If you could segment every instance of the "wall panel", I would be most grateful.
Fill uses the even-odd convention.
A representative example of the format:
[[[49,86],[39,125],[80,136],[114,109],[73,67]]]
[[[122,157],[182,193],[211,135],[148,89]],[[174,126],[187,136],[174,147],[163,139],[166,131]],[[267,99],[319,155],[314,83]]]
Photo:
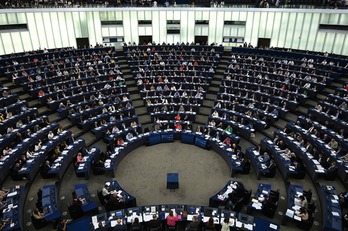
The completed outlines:
[[[221,44],[223,36],[235,36],[242,37],[256,47],[258,38],[271,38],[271,46],[275,46],[333,52],[339,54],[348,55],[348,37],[345,33],[333,31],[318,31],[320,23],[348,25],[348,15],[347,11],[329,10],[299,9],[288,9],[226,8],[97,8],[72,8],[70,9],[25,9],[11,10],[11,12],[2,11],[0,15],[0,24],[28,23],[28,31],[1,31],[0,54],[43,48],[76,46],[76,37],[88,37],[91,44],[102,43],[102,36],[123,36],[126,42],[139,42],[139,35],[152,35],[154,41],[159,43],[166,42],[174,43],[179,42],[193,42],[195,35],[207,35],[209,43],[216,42]],[[180,35],[167,35],[167,20],[180,20]],[[123,20],[123,26],[101,27],[101,20]],[[241,26],[233,27],[224,27],[224,20],[246,21],[245,27]],[[209,26],[195,28],[195,22],[197,20],[209,20]],[[138,20],[152,20],[152,26],[138,27]]]

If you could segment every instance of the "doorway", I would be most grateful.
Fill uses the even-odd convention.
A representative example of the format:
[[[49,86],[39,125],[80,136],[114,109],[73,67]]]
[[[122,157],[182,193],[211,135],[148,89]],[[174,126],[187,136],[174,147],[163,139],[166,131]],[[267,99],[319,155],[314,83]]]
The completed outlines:
[[[146,44],[150,42],[152,43],[152,36],[139,36],[139,44],[141,45]]]
[[[85,38],[76,38],[76,42],[77,46],[78,49],[89,48],[90,44],[89,43],[89,38],[87,37],[83,37]]]
[[[271,39],[267,38],[258,38],[258,42],[257,47],[269,48],[270,47],[270,43]]]
[[[195,36],[195,44],[199,43],[201,45],[207,45],[208,41],[208,36]]]

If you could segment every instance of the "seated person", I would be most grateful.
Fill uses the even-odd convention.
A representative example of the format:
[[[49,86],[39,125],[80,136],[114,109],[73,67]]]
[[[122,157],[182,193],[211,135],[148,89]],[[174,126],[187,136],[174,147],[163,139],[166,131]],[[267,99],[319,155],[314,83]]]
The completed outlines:
[[[147,227],[148,227],[150,231],[153,229],[155,229],[160,230],[161,228],[161,221],[157,219],[157,215],[155,214],[153,214],[152,218],[149,222],[148,220]]]
[[[325,177],[327,181],[328,180],[334,180],[337,176],[338,169],[337,164],[335,160],[333,160],[330,164],[329,168],[327,168]]]
[[[339,202],[341,206],[341,207],[346,208],[348,207],[348,192],[346,191],[347,192],[343,192],[339,194]]]
[[[57,231],[66,231],[67,230],[67,226],[68,220],[63,219],[58,223],[57,227]]]
[[[81,152],[79,152],[76,158],[76,162],[79,163],[84,162],[84,160]]]
[[[307,209],[308,209],[308,202],[306,197],[302,195],[298,198],[300,199],[301,207]]]
[[[294,178],[298,179],[302,179],[304,177],[305,173],[305,171],[303,167],[302,163],[301,163],[296,160],[290,165],[293,170],[291,173],[291,176]]]
[[[122,218],[120,217],[118,217],[116,222],[117,222],[113,230],[114,231],[127,231],[126,221],[125,220],[123,224],[122,222]]]
[[[119,139],[118,137],[117,144],[118,146],[122,146],[124,144],[124,140],[120,137]]]
[[[131,230],[142,230],[142,226],[140,222],[139,224],[139,218],[135,217],[137,218],[134,218],[134,220],[131,226]]]
[[[267,166],[268,171],[267,172],[263,172],[263,175],[266,177],[274,177],[276,170],[276,164],[274,163],[274,159],[270,159],[270,161],[268,165]]]
[[[81,206],[84,202],[85,204],[85,199],[80,197],[77,197],[76,194],[74,194],[73,199],[73,200],[72,204],[75,205]]]
[[[5,207],[7,204],[7,202],[2,200],[5,199],[1,197],[0,200],[0,209],[1,213],[2,211]]]
[[[34,219],[38,220],[45,221],[44,218],[44,213],[41,213],[37,207],[33,212],[33,215]]]
[[[21,169],[21,165],[18,161],[12,169],[11,172],[11,176],[13,180],[22,180],[23,178],[20,174]]]
[[[122,196],[120,196],[120,194],[116,192],[112,192],[109,199],[106,204],[105,207],[107,211],[110,211],[119,209],[124,208],[124,201]]]
[[[166,220],[167,226],[171,227],[175,227],[176,226],[176,222],[180,219],[179,218],[176,214],[175,216],[172,209],[171,211],[170,209],[169,214],[166,218]]]
[[[105,200],[109,200],[111,195],[110,190],[109,192],[110,187],[110,183],[108,181],[103,188],[102,190],[102,194]]]
[[[270,159],[270,157],[267,152],[264,152],[263,154],[259,156],[258,160],[262,163],[268,163],[268,162]]]
[[[190,222],[186,228],[186,231],[197,231],[199,226],[198,218],[195,214],[192,218],[192,222]]]
[[[208,231],[215,231],[216,229],[214,221],[212,217],[210,217],[208,221],[205,225],[205,230]]]
[[[309,214],[307,210],[308,209],[302,208],[300,208],[300,210],[297,214],[297,216],[301,217],[302,222],[303,221],[307,221],[309,218]]]
[[[51,168],[50,161],[48,160],[47,159],[43,165],[42,165],[41,169],[41,173],[44,178],[46,178],[50,177],[49,172]]]
[[[0,197],[5,198],[8,194],[10,190],[3,188],[1,189],[0,190]]]

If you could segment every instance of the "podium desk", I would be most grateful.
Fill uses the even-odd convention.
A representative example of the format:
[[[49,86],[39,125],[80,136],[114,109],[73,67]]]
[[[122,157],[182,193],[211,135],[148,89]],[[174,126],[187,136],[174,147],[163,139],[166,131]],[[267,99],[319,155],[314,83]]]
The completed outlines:
[[[175,192],[175,189],[179,189],[179,174],[177,173],[167,173],[167,189],[174,190]]]

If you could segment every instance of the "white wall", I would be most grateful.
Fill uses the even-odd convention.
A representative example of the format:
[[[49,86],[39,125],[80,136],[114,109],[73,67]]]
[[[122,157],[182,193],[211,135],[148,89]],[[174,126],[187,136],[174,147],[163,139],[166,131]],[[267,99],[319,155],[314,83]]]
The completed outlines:
[[[0,11],[0,25],[22,23],[28,23],[28,31],[0,31],[0,54],[5,54],[43,48],[50,48],[70,46],[76,46],[76,38],[83,37],[88,37],[91,44],[101,43],[103,37],[124,37],[125,42],[131,41],[138,42],[141,35],[152,35],[155,42],[193,42],[195,35],[208,36],[208,43],[216,42],[221,44],[224,36],[237,37],[244,37],[245,41],[255,46],[259,38],[271,38],[271,46],[320,51],[326,51],[338,54],[348,55],[348,32],[326,31],[318,31],[319,23],[342,25],[348,25],[348,11],[344,10],[285,9],[271,9],[215,8],[75,8],[69,9],[9,9]],[[166,20],[180,20],[181,35],[167,35],[167,30]],[[101,26],[101,21],[108,20],[123,20],[123,26]],[[246,26],[234,26],[224,27],[224,20],[246,21]],[[152,26],[138,26],[138,20],[152,20]],[[195,20],[209,20],[209,26],[195,26]],[[240,44],[226,43],[227,46],[235,46]]]

